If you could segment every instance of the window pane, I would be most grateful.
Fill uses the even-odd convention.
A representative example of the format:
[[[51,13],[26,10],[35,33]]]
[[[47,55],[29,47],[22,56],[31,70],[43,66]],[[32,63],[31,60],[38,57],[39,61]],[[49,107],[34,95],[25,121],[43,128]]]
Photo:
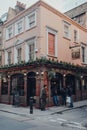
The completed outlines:
[[[55,55],[55,35],[51,33],[48,33],[48,53],[51,55]]]
[[[18,57],[18,62],[21,62],[21,48],[19,48],[18,51],[18,56],[17,59]]]
[[[18,33],[21,33],[22,31],[22,21],[20,21],[17,25],[18,29]]]
[[[85,62],[85,47],[82,47],[82,62]]]
[[[11,52],[8,52],[8,64],[11,64]]]
[[[76,30],[74,30],[74,41],[77,42],[78,40],[78,34]]]
[[[11,78],[11,90],[10,88],[11,92],[12,95],[12,93],[14,89],[14,88],[19,92],[20,96],[23,96],[24,94],[24,75],[20,74],[15,74],[17,75],[13,75]]]
[[[35,24],[35,13],[33,14],[28,17],[29,27],[30,28],[34,26]]]
[[[29,60],[34,60],[34,49],[35,51],[34,47],[35,49],[34,44],[30,44],[32,45],[29,45]]]

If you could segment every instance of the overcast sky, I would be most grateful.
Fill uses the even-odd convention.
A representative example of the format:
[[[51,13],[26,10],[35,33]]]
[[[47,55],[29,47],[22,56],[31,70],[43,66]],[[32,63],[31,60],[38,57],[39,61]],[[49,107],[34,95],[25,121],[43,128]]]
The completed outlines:
[[[49,4],[54,7],[61,12],[64,12],[71,9],[72,8],[77,6],[83,3],[87,2],[87,0],[42,0],[48,3]],[[1,16],[2,15],[8,11],[9,7],[10,7],[14,8],[16,4],[17,0],[0,0],[1,1],[0,8],[0,18]],[[34,3],[38,1],[39,0],[18,0],[18,1],[23,3],[27,5],[26,6],[27,8]]]

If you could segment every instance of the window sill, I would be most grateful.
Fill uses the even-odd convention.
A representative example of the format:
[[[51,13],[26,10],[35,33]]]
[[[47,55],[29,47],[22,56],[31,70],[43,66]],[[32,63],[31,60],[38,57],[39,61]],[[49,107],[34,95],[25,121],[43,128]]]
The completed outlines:
[[[71,41],[71,39],[66,37],[62,37],[65,39]]]

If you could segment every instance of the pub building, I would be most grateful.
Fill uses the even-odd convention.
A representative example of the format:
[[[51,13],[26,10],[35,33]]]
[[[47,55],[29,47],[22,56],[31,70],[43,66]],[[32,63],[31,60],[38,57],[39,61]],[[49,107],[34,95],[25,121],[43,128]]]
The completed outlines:
[[[47,106],[53,106],[52,93],[52,89],[54,82],[57,88],[58,94],[60,101],[61,105],[61,87],[65,87],[69,84],[72,88],[73,92],[73,100],[76,101],[83,100],[87,98],[87,29],[83,27],[70,18],[64,14],[55,9],[48,4],[43,1],[44,0],[40,0],[26,9],[23,3],[17,1],[15,9],[9,8],[5,21],[0,27],[2,31],[0,39],[0,53],[0,103],[13,104],[13,92],[14,88],[19,93],[20,103],[21,106],[28,106],[30,97],[33,97],[36,101],[35,106],[39,108],[39,102],[43,85],[47,85],[47,90],[48,94],[47,99]]]

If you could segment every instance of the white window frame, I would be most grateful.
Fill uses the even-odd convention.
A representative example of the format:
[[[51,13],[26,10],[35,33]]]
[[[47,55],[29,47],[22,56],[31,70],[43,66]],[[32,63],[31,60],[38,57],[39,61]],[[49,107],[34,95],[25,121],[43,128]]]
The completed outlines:
[[[70,31],[70,27],[71,27],[69,23],[65,21],[63,22],[64,26],[64,37],[68,39],[70,39],[71,36]]]
[[[8,51],[8,63],[10,65],[12,63],[11,57],[12,56],[11,53],[12,53],[11,51]],[[10,58],[9,58],[9,54],[10,54]],[[10,60],[9,60],[10,59]]]
[[[46,46],[47,50],[47,55],[49,55],[48,51],[49,53],[48,48],[49,50],[48,45],[48,34],[50,33],[54,35],[55,35],[55,52],[54,57],[57,57],[58,55],[58,50],[57,52],[58,48],[58,44],[57,46],[58,41],[57,37],[58,31],[55,30],[49,27],[47,27],[47,32],[46,30],[47,35],[46,33],[47,37],[47,42]]]
[[[20,47],[18,48],[17,49],[17,61],[19,64],[22,60],[21,57],[22,59],[22,48]],[[19,51],[20,49],[21,53],[19,56],[18,49]]]
[[[78,43],[79,35],[78,30],[75,29],[74,32],[74,42]]]
[[[82,58],[82,63],[87,64],[87,46],[83,44],[81,44],[81,50]],[[84,49],[84,54],[83,54],[82,55],[83,51],[82,53],[82,46]],[[83,55],[84,55],[84,61],[83,59]]]
[[[11,54],[10,62],[9,64],[8,58],[9,60],[8,53],[12,53],[11,49],[7,49],[9,50],[5,50],[5,65],[8,65],[12,63],[12,56]]]
[[[26,16],[26,30],[30,29],[36,26],[36,11],[33,11],[33,12]],[[34,17],[32,20],[33,15]]]
[[[10,26],[6,28],[6,40],[11,39],[13,36],[13,25],[10,25]]]
[[[17,35],[23,32],[24,30],[24,19],[23,18],[21,19],[15,23],[15,35]]]
[[[26,62],[32,59],[29,58],[29,52],[30,54],[29,49],[29,45],[34,44],[34,59],[31,60],[35,60],[36,58],[35,52],[36,44],[36,40],[37,39],[33,38],[28,40],[26,45],[25,48],[26,52],[25,53],[25,60]]]

